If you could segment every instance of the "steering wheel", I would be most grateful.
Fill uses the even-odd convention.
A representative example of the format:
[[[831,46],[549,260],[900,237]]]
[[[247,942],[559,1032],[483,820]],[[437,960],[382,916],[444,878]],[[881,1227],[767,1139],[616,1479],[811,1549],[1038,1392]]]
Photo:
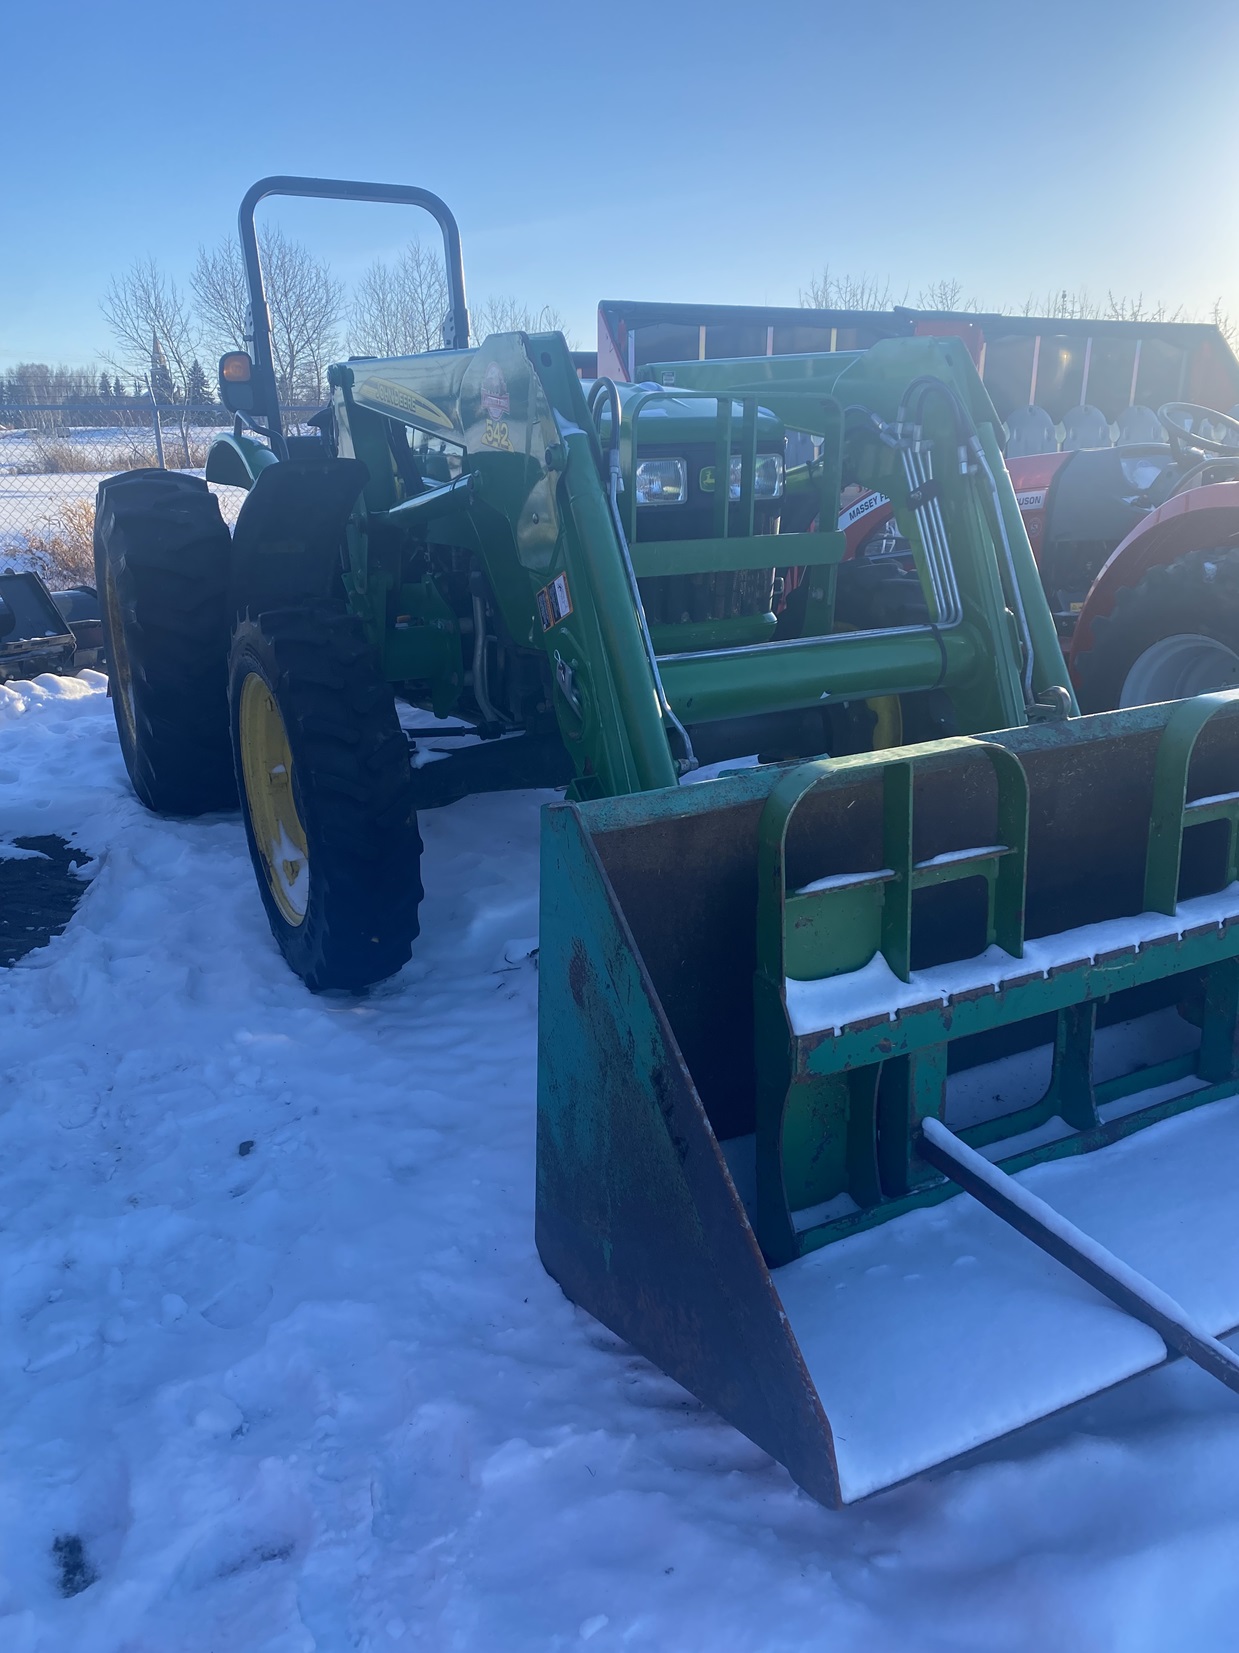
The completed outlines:
[[[1189,452],[1204,452],[1227,457],[1239,452],[1239,421],[1226,414],[1195,404],[1172,402],[1159,407],[1158,416],[1166,430],[1175,459],[1180,463],[1186,463]],[[1192,427],[1204,421],[1223,430],[1223,439],[1206,436]]]

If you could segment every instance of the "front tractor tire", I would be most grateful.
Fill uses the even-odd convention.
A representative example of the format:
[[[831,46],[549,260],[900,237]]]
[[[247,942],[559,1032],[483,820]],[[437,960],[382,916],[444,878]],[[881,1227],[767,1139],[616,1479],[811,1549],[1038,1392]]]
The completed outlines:
[[[214,496],[200,478],[161,470],[137,470],[104,480],[97,493],[94,556],[112,703],[123,760],[138,799],[156,813],[188,816],[236,808],[237,796],[228,731],[227,689],[228,591],[231,539]]]
[[[1167,565],[1152,568],[1138,583],[1119,592],[1112,613],[1094,620],[1092,647],[1074,660],[1073,673],[1082,711],[1093,712],[1166,701],[1239,686],[1239,546],[1192,552]]]
[[[229,699],[235,771],[251,858],[272,931],[289,965],[312,991],[339,989],[356,992],[397,972],[408,959],[418,930],[421,842],[416,823],[408,745],[397,718],[392,690],[384,680],[360,621],[330,606],[317,606],[268,612],[239,622],[234,632],[229,671]]]

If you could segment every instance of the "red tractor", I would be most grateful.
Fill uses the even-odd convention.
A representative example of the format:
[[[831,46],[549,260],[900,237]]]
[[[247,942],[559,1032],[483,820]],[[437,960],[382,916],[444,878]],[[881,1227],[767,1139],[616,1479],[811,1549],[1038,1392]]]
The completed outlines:
[[[1191,404],[1168,404],[1159,413],[1169,441],[1008,459],[1008,465],[1046,591],[1067,645],[1068,662],[1082,710],[1092,711],[1168,700],[1239,685],[1239,420]]]
[[[1006,459],[1023,518],[1061,636],[1082,711],[1163,701],[1239,684],[1239,418],[1214,409],[1239,403],[1239,366],[1217,327],[1205,324],[1147,323],[916,312],[836,312],[603,302],[599,309],[599,371],[638,380],[645,360],[866,348],[881,338],[922,334],[956,335],[968,346],[1007,430]],[[849,542],[840,588],[841,612],[856,626],[887,624],[918,582],[907,578],[909,553],[883,496],[858,493],[839,518]],[[796,602],[794,569],[786,602]]]

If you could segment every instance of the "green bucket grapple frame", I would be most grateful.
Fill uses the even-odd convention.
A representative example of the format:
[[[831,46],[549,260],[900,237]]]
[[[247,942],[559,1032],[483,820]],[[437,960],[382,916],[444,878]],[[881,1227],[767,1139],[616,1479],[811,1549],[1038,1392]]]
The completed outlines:
[[[995,413],[959,340],[898,338],[854,353],[656,364],[643,384],[581,383],[561,334],[504,334],[471,347],[457,226],[438,197],[404,187],[272,177],[248,192],[239,220],[253,311],[252,347],[221,362],[221,392],[237,423],[211,447],[206,478],[247,490],[231,537],[199,480],[133,472],[101,487],[96,551],[121,743],[136,789],[151,806],[189,814],[241,801],[259,886],[283,953],[312,987],[365,987],[408,958],[420,892],[413,783],[395,696],[439,719],[460,718],[532,784],[537,750],[555,753],[568,798],[545,812],[541,945],[537,1236],[542,1258],[566,1291],[781,1459],[816,1496],[843,1502],[904,1479],[1181,1352],[1236,1386],[1236,1363],[1215,1334],[1239,1323],[1239,1250],[1224,1211],[1237,1103],[1239,721],[1228,696],[1081,719],[1000,450]],[[450,303],[442,352],[337,363],[312,436],[283,429],[253,214],[272,193],[384,201],[427,209],[443,231]],[[839,519],[860,489],[891,500],[900,535],[889,553],[850,559]],[[768,762],[694,786],[701,764],[756,755]]]

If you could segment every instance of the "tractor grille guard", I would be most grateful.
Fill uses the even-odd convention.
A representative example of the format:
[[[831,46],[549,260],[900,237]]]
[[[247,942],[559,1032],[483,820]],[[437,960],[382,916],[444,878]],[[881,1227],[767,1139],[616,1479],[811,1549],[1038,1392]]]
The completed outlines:
[[[649,406],[672,400],[711,401],[717,408],[715,477],[728,476],[736,421],[734,408],[739,407],[741,475],[739,500],[731,501],[728,487],[716,484],[714,535],[697,553],[703,569],[708,556],[712,572],[758,567],[775,558],[782,567],[796,562],[799,551],[811,565],[827,560],[833,573],[844,552],[843,537],[832,527],[800,534],[754,535],[759,395],[742,393],[731,395],[666,387],[649,390],[631,401],[628,408],[628,472],[635,473],[639,420]],[[963,606],[933,474],[933,446],[919,426],[898,421],[893,427],[866,413],[877,439],[898,452],[909,491],[909,504],[924,551],[925,580],[935,619],[930,624],[874,628],[845,634],[849,637],[937,637],[963,623]],[[656,576],[665,557],[684,557],[684,542],[637,542],[636,489],[630,486],[623,546],[636,575]],[[832,638],[825,634],[785,640],[777,645],[758,643],[729,648],[663,653],[657,663],[724,661],[751,651],[830,643]],[[807,432],[829,431],[842,411],[823,397],[804,396],[796,399],[803,404]],[[836,499],[823,467],[820,518],[831,521]],[[730,531],[733,505],[742,523],[739,535]]]

